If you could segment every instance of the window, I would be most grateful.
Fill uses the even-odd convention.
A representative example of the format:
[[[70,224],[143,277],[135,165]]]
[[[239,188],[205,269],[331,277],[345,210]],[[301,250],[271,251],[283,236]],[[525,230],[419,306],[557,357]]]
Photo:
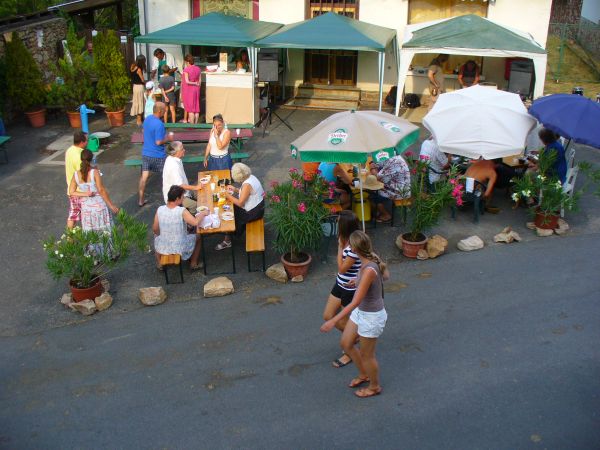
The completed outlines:
[[[409,7],[408,24],[424,22],[458,16],[462,15],[473,14],[485,17],[487,16],[488,4],[488,0],[409,0]]]
[[[358,19],[358,8],[359,0],[306,0],[306,10],[305,14],[306,20],[328,12],[332,11],[338,14],[341,14],[351,18]]]

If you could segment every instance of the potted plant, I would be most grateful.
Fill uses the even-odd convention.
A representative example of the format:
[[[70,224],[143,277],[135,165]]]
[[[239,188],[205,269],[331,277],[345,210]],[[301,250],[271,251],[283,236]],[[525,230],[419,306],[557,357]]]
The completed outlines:
[[[538,169],[537,173],[531,172],[525,173],[523,177],[512,179],[514,184],[512,198],[517,203],[521,198],[528,203],[530,213],[534,218],[535,227],[545,229],[557,229],[561,209],[574,210],[582,191],[578,191],[572,195],[565,191],[562,184],[556,175],[551,171],[558,154],[554,151],[540,150],[537,163]]]
[[[80,105],[85,104],[91,106],[90,102],[93,96],[93,88],[92,84],[93,70],[93,66],[91,62],[85,58],[82,52],[84,47],[84,38],[78,39],[73,26],[70,24],[67,36],[67,43],[64,57],[59,59],[57,63],[51,67],[57,79],[51,86],[49,97],[50,104],[51,103],[65,108],[72,128],[81,128],[81,120],[79,112],[77,110]]]
[[[126,63],[120,48],[120,41],[114,31],[108,31],[97,35],[94,41],[95,57],[94,62],[98,75],[97,94],[100,101],[106,105],[106,113],[111,126],[122,126],[124,123],[124,113],[125,107],[131,97],[131,84],[130,79],[126,70]]]
[[[412,258],[416,258],[418,251],[425,248],[427,241],[427,237],[424,232],[439,222],[440,213],[454,202],[461,207],[462,202],[463,185],[458,181],[456,168],[451,167],[448,177],[435,183],[433,190],[428,188],[429,166],[429,158],[423,155],[418,159],[411,159],[412,153],[408,151],[405,155],[411,174],[410,192],[411,196],[411,202],[407,207],[409,226],[410,231],[401,235],[402,249],[403,255]]]
[[[59,238],[51,236],[45,240],[43,247],[47,255],[46,266],[54,279],[68,278],[74,301],[81,301],[85,299],[93,299],[102,293],[101,279],[106,276],[108,272],[126,260],[134,249],[144,251],[148,249],[147,238],[147,225],[140,222],[121,209],[115,218],[115,223],[111,230],[103,232],[93,231],[83,231],[80,226],[67,231]]]
[[[289,170],[290,179],[283,183],[272,182],[272,188],[267,197],[269,208],[266,214],[267,220],[274,228],[277,234],[274,243],[275,249],[282,254],[281,261],[291,279],[298,275],[306,276],[312,258],[307,251],[317,249],[320,245],[323,233],[322,222],[329,214],[323,203],[323,199],[329,192],[328,186],[322,177],[318,175],[304,178],[294,167]]]
[[[42,81],[42,74],[37,64],[30,53],[16,33],[12,33],[12,39],[6,43],[6,93],[10,102],[15,109],[24,112],[33,127],[41,127],[45,125],[46,121],[46,110],[44,106],[46,101],[46,93],[44,85]]]

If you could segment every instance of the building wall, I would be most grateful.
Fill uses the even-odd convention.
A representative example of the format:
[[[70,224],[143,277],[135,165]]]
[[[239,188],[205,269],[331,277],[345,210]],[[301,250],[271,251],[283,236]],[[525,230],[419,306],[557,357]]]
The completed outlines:
[[[550,23],[567,23],[574,24],[578,23],[581,17],[583,0],[553,0]],[[592,0],[597,2],[599,0]]]
[[[539,44],[545,48],[552,4],[552,0],[497,0],[494,5],[489,5],[487,18],[503,25],[509,27],[530,33]]]

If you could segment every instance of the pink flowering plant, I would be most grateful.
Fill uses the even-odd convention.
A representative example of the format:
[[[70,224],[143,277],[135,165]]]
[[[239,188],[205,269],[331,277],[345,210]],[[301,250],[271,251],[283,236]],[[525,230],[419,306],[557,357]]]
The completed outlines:
[[[323,199],[329,197],[333,192],[331,188],[319,174],[312,177],[306,177],[296,169],[292,167],[289,171],[289,180],[281,183],[277,182],[271,183],[271,189],[267,195],[268,208],[266,212],[267,221],[273,226],[276,231],[274,246],[277,251],[283,254],[290,254],[285,258],[292,262],[301,262],[300,253],[311,249],[315,250],[319,247],[323,233],[321,223],[329,213],[323,204]]]
[[[424,232],[438,223],[442,211],[446,208],[453,205],[461,206],[463,202],[462,196],[464,191],[464,187],[457,175],[457,169],[453,166],[446,177],[433,184],[429,184],[429,166],[430,162],[427,156],[421,156],[417,159],[413,159],[411,151],[404,154],[410,169],[411,179],[410,187],[412,196],[411,203],[408,207],[409,227],[409,234],[405,239],[415,242],[425,239]]]

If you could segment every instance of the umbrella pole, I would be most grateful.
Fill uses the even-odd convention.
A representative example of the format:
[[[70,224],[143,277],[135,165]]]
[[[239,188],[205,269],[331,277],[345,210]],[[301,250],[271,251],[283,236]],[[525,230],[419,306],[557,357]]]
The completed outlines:
[[[361,208],[362,224],[363,232],[365,232],[365,222],[364,205],[363,192],[362,183],[359,177],[360,194]]]

